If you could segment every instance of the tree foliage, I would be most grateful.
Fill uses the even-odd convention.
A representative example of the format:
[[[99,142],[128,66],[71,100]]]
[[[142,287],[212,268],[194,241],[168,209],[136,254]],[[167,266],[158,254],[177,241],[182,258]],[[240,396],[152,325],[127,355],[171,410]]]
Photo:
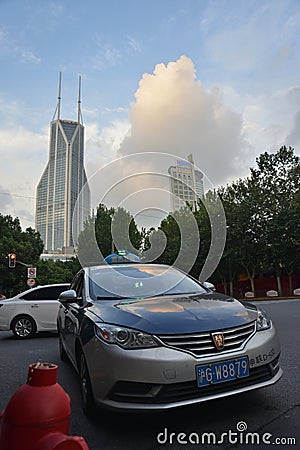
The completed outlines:
[[[255,292],[255,278],[264,272],[273,273],[277,276],[278,289],[281,293],[280,275],[287,273],[290,278],[290,291],[292,292],[291,276],[300,263],[300,228],[298,224],[300,215],[300,158],[294,154],[294,149],[283,146],[275,153],[264,152],[256,160],[256,167],[251,169],[248,177],[242,178],[218,190],[225,213],[227,234],[225,248],[217,268],[211,278],[212,281],[223,283],[226,292],[228,283],[230,284],[229,294],[233,295],[233,283],[242,273],[249,279],[249,289]],[[214,226],[220,229],[226,225],[218,221],[218,209],[214,207],[214,192],[208,192],[203,202],[199,203],[197,211],[193,213],[198,225],[200,240],[200,247],[195,263],[190,272],[197,279],[209,255],[212,233],[212,217],[214,217]],[[152,230],[152,237],[161,250],[160,255],[155,261],[173,265],[179,253],[182,238],[179,223],[185,213],[183,209],[166,217],[161,223],[157,230]],[[149,235],[146,234],[145,243],[149,249]],[[164,237],[158,232],[164,232]]]
[[[72,260],[66,261],[47,259],[49,260],[40,260],[37,264],[37,281],[39,285],[51,284],[60,283],[70,283],[75,275],[81,268],[80,264],[77,258],[72,258]]]
[[[256,159],[257,168],[251,168],[249,176],[221,189],[220,194],[226,214],[228,229],[226,249],[223,260],[227,260],[227,264],[237,264],[240,270],[246,274],[251,284],[251,290],[255,293],[255,276],[266,271],[274,271],[277,276],[279,294],[281,293],[280,276],[284,271],[290,276],[300,262],[299,255],[299,245],[300,235],[297,221],[299,217],[298,204],[300,180],[300,158],[294,154],[294,149],[283,146],[276,153],[272,154],[265,152]]]
[[[1,268],[0,277],[0,284],[5,292],[9,294],[16,292],[21,289],[24,290],[26,287],[25,281],[27,276],[27,270],[24,264],[32,265],[36,265],[43,250],[43,243],[38,232],[29,227],[23,232],[18,218],[13,219],[10,215],[5,215],[0,214],[0,233],[1,237],[0,244],[0,264]],[[8,267],[8,254],[15,253],[17,256],[17,263],[14,269]]]
[[[85,265],[89,265],[95,263],[100,263],[108,255],[116,250],[126,249],[126,251],[136,253],[140,251],[143,240],[143,233],[139,231],[135,222],[130,213],[123,208],[109,208],[102,204],[100,204],[97,209],[96,215],[86,221],[84,229],[80,234],[78,240],[78,253],[80,261]]]

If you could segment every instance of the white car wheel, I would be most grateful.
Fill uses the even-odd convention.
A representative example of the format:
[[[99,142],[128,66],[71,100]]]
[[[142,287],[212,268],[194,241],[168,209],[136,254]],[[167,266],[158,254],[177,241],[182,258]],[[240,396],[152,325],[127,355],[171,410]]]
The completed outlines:
[[[36,325],[34,319],[29,316],[19,316],[13,320],[11,329],[14,335],[17,339],[22,339],[31,338],[36,332]]]

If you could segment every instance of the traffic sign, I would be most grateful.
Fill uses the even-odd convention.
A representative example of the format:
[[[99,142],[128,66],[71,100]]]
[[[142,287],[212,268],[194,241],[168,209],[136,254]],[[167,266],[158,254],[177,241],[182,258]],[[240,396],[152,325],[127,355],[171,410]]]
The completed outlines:
[[[27,286],[31,287],[35,286],[36,282],[35,278],[28,278],[27,281]]]
[[[30,278],[36,278],[36,275],[37,269],[32,267],[30,268],[28,268],[27,271],[27,277]]]

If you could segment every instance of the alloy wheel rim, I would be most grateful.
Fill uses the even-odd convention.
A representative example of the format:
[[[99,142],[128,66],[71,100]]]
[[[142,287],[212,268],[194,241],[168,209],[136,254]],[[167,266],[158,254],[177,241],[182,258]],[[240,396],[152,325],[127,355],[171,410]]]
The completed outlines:
[[[64,354],[63,353],[63,347],[61,337],[59,337],[59,347],[60,355]]]
[[[32,326],[31,322],[27,319],[21,319],[17,321],[15,328],[16,334],[21,337],[25,337],[29,335],[30,334],[32,330]]]
[[[82,393],[83,404],[86,405],[87,401],[87,376],[84,358],[82,354],[81,358],[80,367],[81,391]]]

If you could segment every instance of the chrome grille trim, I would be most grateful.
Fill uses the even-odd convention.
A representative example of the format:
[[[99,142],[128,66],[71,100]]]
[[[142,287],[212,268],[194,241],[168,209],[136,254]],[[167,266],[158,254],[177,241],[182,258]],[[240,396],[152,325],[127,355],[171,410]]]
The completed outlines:
[[[195,356],[207,356],[213,354],[219,354],[226,351],[232,351],[240,349],[246,342],[256,331],[256,320],[245,325],[237,327],[212,331],[212,333],[223,333],[224,337],[224,347],[221,351],[217,350],[214,344],[211,333],[206,332],[201,333],[170,335],[159,335],[157,336],[164,345],[183,351],[191,353]]]

